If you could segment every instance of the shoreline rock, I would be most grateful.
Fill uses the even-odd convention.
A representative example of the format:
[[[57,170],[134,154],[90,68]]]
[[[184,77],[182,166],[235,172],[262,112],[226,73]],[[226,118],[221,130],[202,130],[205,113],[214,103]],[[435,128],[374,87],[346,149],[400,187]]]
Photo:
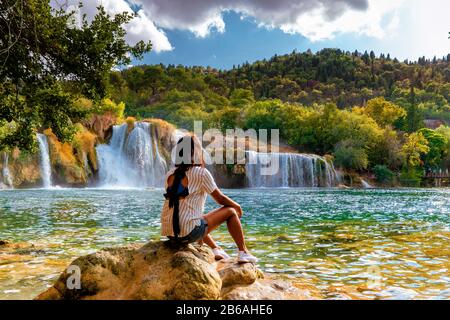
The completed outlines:
[[[0,246],[7,246],[11,244],[11,242],[7,240],[1,239],[0,240]]]
[[[177,248],[170,247],[168,240],[160,242],[150,242],[144,245],[130,245],[125,247],[104,249],[92,254],[80,257],[73,261],[52,287],[37,296],[35,300],[196,300],[200,299],[215,300],[219,299],[230,300],[251,300],[296,299],[300,300],[316,298],[309,291],[303,290],[289,281],[272,279],[266,276],[253,264],[238,264],[234,262],[215,262],[213,253],[207,246],[189,245]],[[77,276],[79,286],[77,290]]]

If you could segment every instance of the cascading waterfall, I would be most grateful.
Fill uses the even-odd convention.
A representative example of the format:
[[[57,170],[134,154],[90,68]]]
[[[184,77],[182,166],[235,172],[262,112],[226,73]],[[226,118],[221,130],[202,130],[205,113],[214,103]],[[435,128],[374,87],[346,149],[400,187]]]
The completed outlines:
[[[37,137],[39,145],[40,155],[40,165],[41,175],[43,182],[43,188],[51,188],[52,184],[51,179],[51,165],[49,153],[49,150],[47,138],[44,134],[37,133]]]
[[[114,126],[110,143],[96,146],[98,162],[99,187],[106,188],[134,188],[163,187],[165,175],[169,166],[159,152],[157,137],[152,135],[151,124],[144,122],[135,122],[134,128],[130,131],[127,124],[118,125]],[[339,176],[332,164],[328,163],[324,158],[316,155],[287,153],[260,153],[248,151],[246,168],[247,182],[248,187],[333,187],[339,182]],[[263,170],[275,161],[279,161],[278,170],[272,175],[262,175]],[[175,130],[172,137],[174,143],[186,133],[180,130]],[[209,163],[209,153],[205,152],[205,161]],[[208,168],[213,171],[215,166],[210,164]]]
[[[374,187],[368,183],[368,182],[363,179],[361,179],[361,184],[364,189],[371,189]]]
[[[127,131],[128,125],[125,124],[113,126],[112,136],[109,144],[101,144],[96,147],[96,150],[98,162],[98,172],[100,185],[104,187],[126,187],[132,185],[132,176],[134,173],[123,152]]]
[[[98,159],[99,171],[99,183],[100,187],[111,188],[140,188],[162,186],[167,168],[166,162],[160,155],[157,143],[156,138],[151,136],[150,124],[146,122],[136,122],[133,129],[128,134],[128,125],[124,124],[114,126],[110,143],[97,146],[96,150]]]
[[[253,188],[264,187],[333,187],[338,181],[338,176],[332,164],[329,164],[324,158],[317,155],[305,154],[283,153],[260,153],[248,150],[247,155],[246,174],[248,186]],[[274,170],[273,174],[262,174],[265,172],[270,173],[270,168],[277,168],[276,161],[278,161],[278,170]]]
[[[156,136],[153,136],[153,144],[155,152],[155,157],[156,169],[159,169],[159,172],[155,172],[155,179],[158,180],[160,176],[161,177],[165,177],[165,174],[168,168],[166,160],[162,157],[159,151],[159,146],[157,141]]]
[[[8,188],[13,188],[13,185],[11,173],[10,173],[8,165],[9,161],[9,154],[5,152],[4,155],[4,160],[2,173],[4,182]]]

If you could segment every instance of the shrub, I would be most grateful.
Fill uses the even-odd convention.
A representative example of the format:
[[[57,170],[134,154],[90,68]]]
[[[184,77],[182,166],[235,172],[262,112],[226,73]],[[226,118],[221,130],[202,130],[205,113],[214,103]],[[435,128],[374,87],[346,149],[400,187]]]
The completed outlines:
[[[362,170],[367,168],[368,164],[368,156],[366,152],[363,148],[356,146],[350,141],[345,141],[338,144],[335,150],[334,156],[335,160],[335,164],[339,167],[343,168],[348,169]]]
[[[377,182],[382,183],[390,183],[392,182],[395,175],[390,169],[383,165],[378,165],[374,167],[373,171],[375,175],[376,179]]]
[[[418,168],[412,168],[404,170],[403,170],[400,176],[400,181],[403,186],[408,187],[418,187],[420,186],[423,174],[423,170],[422,170]]]

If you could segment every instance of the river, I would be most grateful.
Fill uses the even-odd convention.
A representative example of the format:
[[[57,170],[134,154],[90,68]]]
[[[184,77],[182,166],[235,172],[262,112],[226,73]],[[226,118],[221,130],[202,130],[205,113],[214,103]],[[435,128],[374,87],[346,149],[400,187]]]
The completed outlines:
[[[243,223],[249,248],[261,260],[259,266],[267,273],[273,273],[313,284],[327,299],[339,298],[342,291],[355,298],[382,299],[450,299],[450,189],[379,189],[369,190],[307,189],[286,188],[282,189],[253,189],[225,190],[225,193],[240,203],[244,210]],[[35,249],[11,252],[0,251],[0,299],[31,299],[52,284],[62,270],[75,258],[107,246],[119,246],[124,244],[159,239],[159,215],[163,200],[162,189],[144,190],[140,189],[118,190],[83,189],[0,190],[0,239],[35,245]],[[219,242],[230,254],[235,255],[235,246],[223,226],[213,234]],[[208,199],[207,209],[213,209],[214,203]]]

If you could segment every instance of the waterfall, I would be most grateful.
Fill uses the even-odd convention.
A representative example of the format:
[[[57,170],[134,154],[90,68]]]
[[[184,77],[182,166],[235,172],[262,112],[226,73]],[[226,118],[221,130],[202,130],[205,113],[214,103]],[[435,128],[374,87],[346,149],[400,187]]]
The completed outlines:
[[[133,129],[128,133],[128,124],[114,125],[111,140],[109,144],[98,145],[96,149],[97,153],[99,169],[99,183],[100,187],[111,188],[144,188],[149,187],[162,186],[167,168],[166,163],[159,153],[156,137],[152,137],[149,123],[145,122],[136,122]]]
[[[8,165],[9,161],[9,154],[5,152],[4,155],[4,160],[2,173],[3,175],[3,181],[6,185],[7,187],[12,188],[13,188],[13,183],[11,173],[10,173]]]
[[[332,164],[329,164],[324,158],[317,155],[305,154],[283,153],[260,153],[252,151],[248,151],[246,168],[247,185],[254,188],[263,187],[331,187],[335,185],[338,180],[338,176]],[[268,175],[264,175],[264,169],[269,169],[270,167],[277,168],[276,161],[278,161],[278,170],[272,174]]]
[[[43,187],[45,188],[49,188],[52,186],[51,179],[51,167],[47,137],[43,134],[38,133],[37,136],[39,145],[40,155],[40,165],[41,175],[43,182]]]
[[[167,172],[168,166],[166,160],[162,157],[159,151],[159,146],[155,134],[153,137],[153,144],[155,152],[155,163],[156,163],[155,167],[156,169],[155,174],[155,178],[157,181],[159,177],[164,177],[165,179],[166,170]],[[161,185],[163,184],[162,182]]]
[[[363,179],[361,179],[361,184],[364,189],[371,189],[374,187],[368,183],[368,182]]]

